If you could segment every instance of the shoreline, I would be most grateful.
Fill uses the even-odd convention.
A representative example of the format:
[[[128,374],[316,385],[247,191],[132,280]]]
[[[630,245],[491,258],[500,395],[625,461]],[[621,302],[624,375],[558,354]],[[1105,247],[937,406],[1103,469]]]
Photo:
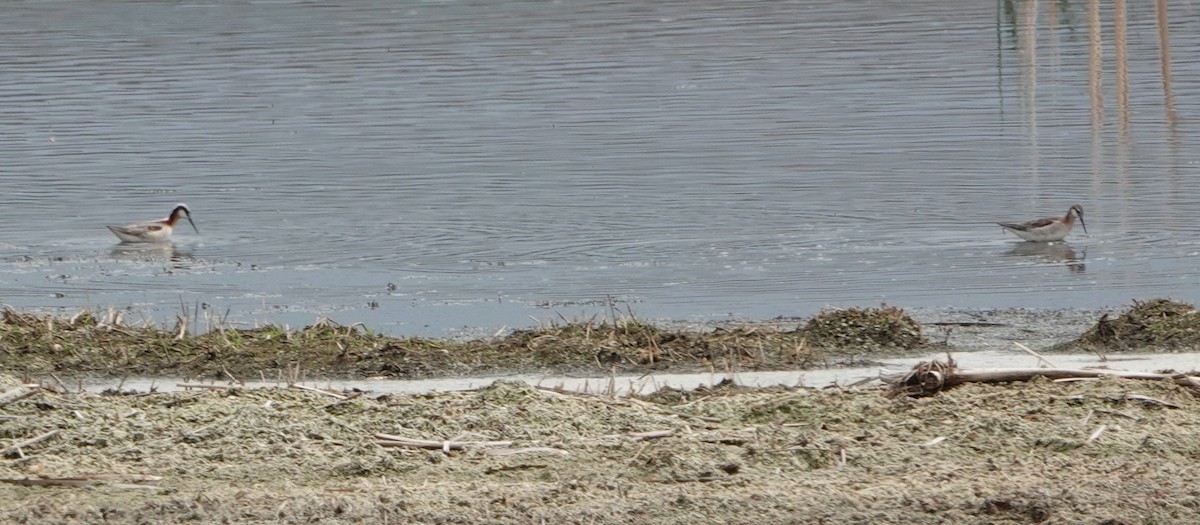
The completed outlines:
[[[375,333],[360,324],[346,326],[326,319],[301,330],[269,325],[251,329],[213,329],[200,335],[191,332],[185,321],[171,328],[126,325],[112,312],[101,318],[85,311],[66,319],[5,310],[0,325],[0,366],[10,373],[43,377],[51,373],[84,378],[117,378],[129,376],[155,376],[226,380],[284,380],[302,375],[311,379],[354,379],[371,378],[424,379],[540,373],[567,377],[642,374],[825,369],[870,364],[880,359],[943,352],[967,352],[986,349],[1012,349],[1017,342],[1042,353],[1079,337],[1103,317],[1116,314],[1116,310],[1048,309],[918,309],[907,312],[891,306],[873,309],[827,310],[813,317],[695,323],[672,321],[646,322],[628,317],[609,322],[566,323],[514,331],[481,339],[394,337]],[[848,321],[836,318],[824,324],[813,323],[818,317],[845,313],[857,316]]]

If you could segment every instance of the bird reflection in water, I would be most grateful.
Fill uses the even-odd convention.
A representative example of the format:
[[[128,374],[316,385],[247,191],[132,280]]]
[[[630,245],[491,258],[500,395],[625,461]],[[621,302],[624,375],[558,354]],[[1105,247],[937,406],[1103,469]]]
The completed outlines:
[[[115,259],[136,262],[156,262],[169,261],[174,268],[182,268],[193,259],[191,251],[180,250],[173,242],[161,242],[157,243],[122,243],[113,247],[111,254]]]
[[[1086,257],[1086,248],[1079,254],[1066,243],[1058,242],[1021,242],[1013,244],[1013,248],[1006,254],[1010,256],[1016,256],[1031,257],[1054,263],[1063,263],[1068,270],[1073,273],[1084,273],[1086,268],[1084,261]]]

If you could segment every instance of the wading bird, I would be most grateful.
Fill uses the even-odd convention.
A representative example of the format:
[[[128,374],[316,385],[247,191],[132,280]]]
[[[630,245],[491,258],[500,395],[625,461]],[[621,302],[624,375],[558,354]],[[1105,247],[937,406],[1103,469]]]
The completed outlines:
[[[197,233],[199,233],[192,219],[189,209],[186,204],[181,203],[176,205],[167,218],[141,223],[132,224],[123,226],[108,225],[107,228],[123,242],[130,243],[144,243],[169,241],[175,225],[180,217],[185,217]]]
[[[1077,216],[1085,234],[1087,233],[1083,215],[1083,209],[1080,205],[1076,204],[1070,207],[1064,216],[1038,219],[1018,224],[1008,223],[996,223],[1026,241],[1036,241],[1043,242],[1063,240],[1073,228],[1075,219]]]

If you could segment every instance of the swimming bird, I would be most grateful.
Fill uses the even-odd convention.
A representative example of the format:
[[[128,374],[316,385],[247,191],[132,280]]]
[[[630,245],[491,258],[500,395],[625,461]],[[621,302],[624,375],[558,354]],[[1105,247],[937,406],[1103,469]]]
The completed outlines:
[[[1038,219],[1019,224],[1007,223],[996,223],[1026,241],[1038,241],[1042,242],[1063,240],[1073,228],[1075,218],[1078,217],[1085,234],[1087,232],[1083,216],[1083,209],[1080,205],[1076,204],[1070,207],[1064,216]]]
[[[195,231],[199,233],[192,219],[189,209],[186,204],[181,203],[176,205],[167,218],[141,223],[132,224],[123,226],[108,225],[107,228],[123,242],[130,243],[164,242],[169,241],[173,230],[176,223],[181,216],[187,219]]]

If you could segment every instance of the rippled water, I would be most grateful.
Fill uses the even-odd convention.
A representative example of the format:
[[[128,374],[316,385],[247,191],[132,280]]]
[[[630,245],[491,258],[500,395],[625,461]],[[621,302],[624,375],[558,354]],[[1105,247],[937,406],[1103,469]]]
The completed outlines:
[[[1090,97],[1088,19],[1083,3],[1021,1],[971,6],[930,1],[817,2],[355,2],[347,8],[281,0],[272,2],[21,2],[0,12],[0,302],[23,308],[128,307],[158,321],[200,304],[237,322],[308,323],[320,315],[396,333],[441,334],[467,325],[488,331],[554,317],[610,314],[609,301],[642,317],[698,320],[807,315],[825,306],[891,303],[906,307],[1111,306],[1154,295],[1196,301],[1197,228],[1200,17],[1189,2],[1168,6],[1172,91],[1165,91],[1154,3],[1129,3],[1128,104],[1119,103],[1111,11],[1103,11],[1101,91]],[[157,218],[181,200],[191,205],[201,235],[182,228],[171,247],[120,246],[102,225]],[[1063,213],[1072,202],[1084,205],[1090,236],[1076,231],[1065,245],[1017,243],[992,224]]]

